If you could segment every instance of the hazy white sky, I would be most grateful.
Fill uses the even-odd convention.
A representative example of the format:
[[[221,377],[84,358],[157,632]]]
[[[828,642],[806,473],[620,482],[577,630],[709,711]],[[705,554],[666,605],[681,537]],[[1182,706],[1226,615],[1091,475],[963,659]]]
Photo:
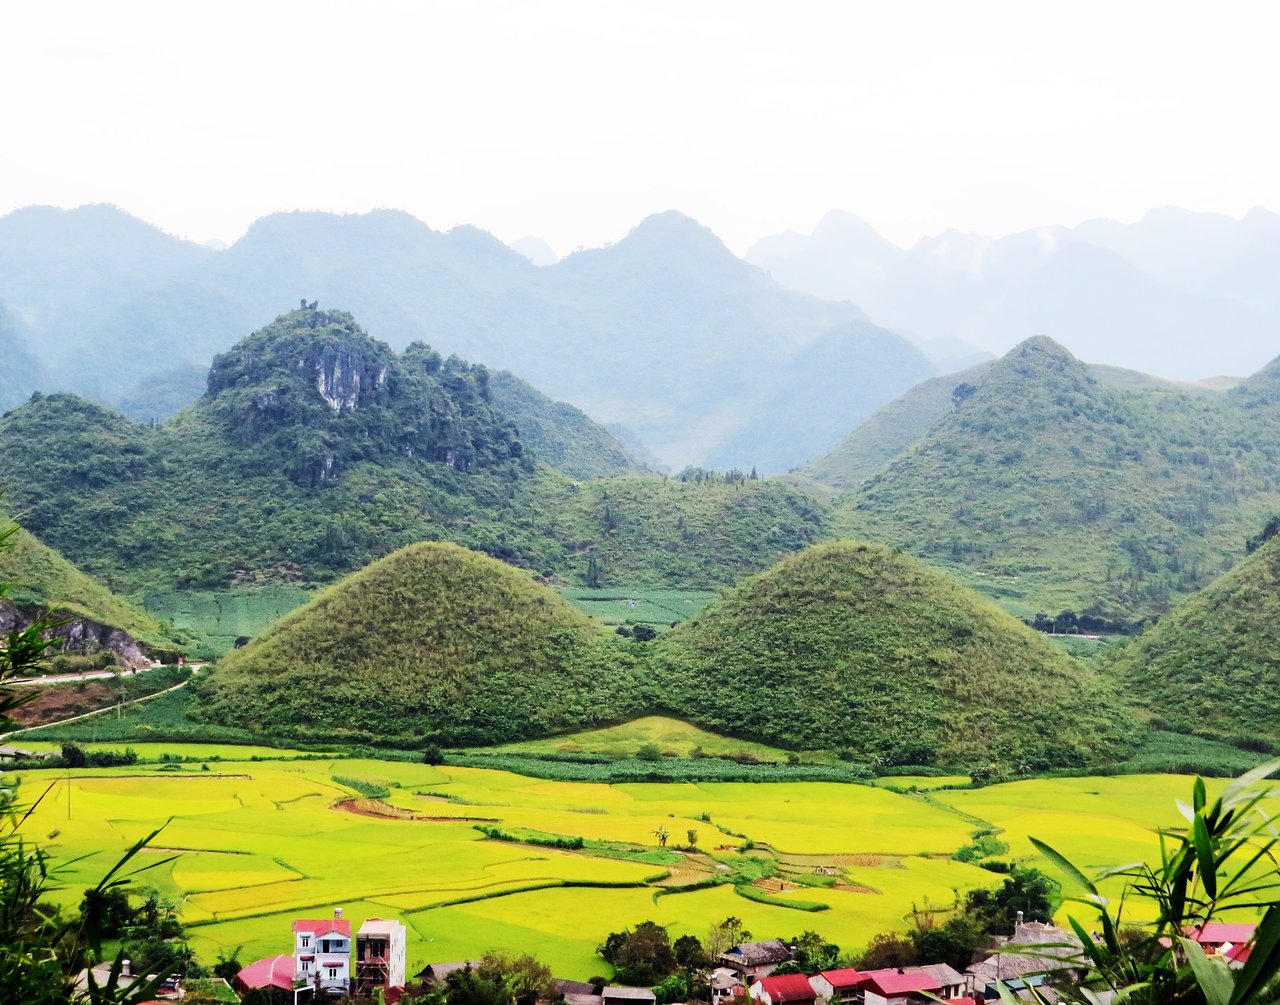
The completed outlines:
[[[763,233],[811,227],[829,208],[849,209],[901,244],[948,227],[996,233],[1105,215],[1131,221],[1151,207],[1173,204],[1240,215],[1255,204],[1280,210],[1280,136],[1275,127],[1280,68],[1275,52],[1280,6],[1268,3],[1094,2],[705,2],[506,2],[205,0],[12,0],[0,10],[0,214],[30,203],[112,202],[183,237],[235,239],[255,217],[284,208],[360,211],[381,205],[406,209],[438,229],[472,222],[507,240],[536,233],[562,252],[617,239],[648,213],[676,207],[708,225],[740,253]]]

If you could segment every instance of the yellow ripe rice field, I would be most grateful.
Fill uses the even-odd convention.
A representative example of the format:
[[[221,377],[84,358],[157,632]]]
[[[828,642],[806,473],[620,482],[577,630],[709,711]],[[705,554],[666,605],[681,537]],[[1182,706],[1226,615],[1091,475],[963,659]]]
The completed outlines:
[[[949,857],[982,829],[994,829],[1009,850],[999,858],[1047,866],[1028,841],[1034,834],[1088,869],[1153,856],[1157,848],[1152,828],[1179,821],[1175,801],[1189,793],[1189,779],[1178,776],[1124,776],[1022,781],[983,788],[898,792],[870,785],[807,782],[761,783],[614,784],[547,781],[494,770],[357,759],[234,760],[236,748],[221,748],[207,771],[196,763],[25,773],[23,799],[43,798],[23,828],[64,864],[62,898],[72,904],[132,842],[163,826],[141,861],[163,863],[137,879],[178,902],[195,950],[207,962],[239,946],[242,961],[290,950],[290,920],[342,907],[356,925],[369,917],[401,917],[410,928],[409,964],[414,971],[429,962],[473,958],[492,947],[536,954],[563,977],[583,979],[609,970],[594,950],[609,932],[650,919],[698,937],[726,916],[738,916],[756,937],[789,937],[809,928],[852,951],[880,931],[904,928],[913,908],[946,909],[969,889],[1001,883],[1000,875]],[[745,898],[730,884],[684,891],[677,884],[756,875],[763,864],[775,870],[771,904]],[[499,827],[509,837],[583,837],[587,846],[573,850],[485,837],[474,825]],[[351,804],[358,794],[338,779],[389,789],[386,800]],[[170,755],[213,757],[211,746],[155,745]],[[696,831],[695,853],[660,849],[657,832],[667,832],[671,845],[684,845]],[[820,865],[835,872],[835,886],[808,886]],[[824,910],[796,910],[786,905],[826,905]]]

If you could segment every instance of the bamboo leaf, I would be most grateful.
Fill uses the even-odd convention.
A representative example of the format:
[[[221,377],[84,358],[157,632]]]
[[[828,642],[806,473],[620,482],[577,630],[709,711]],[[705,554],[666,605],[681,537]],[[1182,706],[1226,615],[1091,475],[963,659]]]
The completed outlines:
[[[1184,937],[1179,940],[1191,966],[1197,983],[1205,997],[1207,1005],[1229,1005],[1232,996],[1234,985],[1231,973],[1223,961],[1209,959],[1200,945],[1193,940]]]
[[[1197,815],[1193,821],[1193,836],[1201,880],[1209,897],[1217,897],[1217,874],[1213,843],[1206,822],[1202,816]]]
[[[1050,846],[1033,837],[1029,837],[1030,842],[1052,863],[1069,878],[1105,903],[1098,892],[1095,885],[1066,858]]]

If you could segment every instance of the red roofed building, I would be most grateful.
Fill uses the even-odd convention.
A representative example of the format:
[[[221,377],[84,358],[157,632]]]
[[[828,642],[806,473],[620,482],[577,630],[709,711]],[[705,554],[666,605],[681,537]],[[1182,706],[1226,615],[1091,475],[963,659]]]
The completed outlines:
[[[822,971],[809,979],[814,990],[819,998],[833,1005],[845,1005],[856,1000],[859,982],[863,975],[857,969],[848,968]]]
[[[347,995],[351,987],[351,921],[342,918],[342,908],[336,908],[332,919],[317,920],[305,919],[293,921],[295,943],[293,979],[312,986],[318,981],[321,988],[333,995]]]
[[[1236,945],[1229,949],[1223,954],[1227,958],[1229,967],[1236,969],[1243,967],[1248,961],[1254,944],[1250,942],[1243,945]]]
[[[929,973],[899,969],[883,969],[864,973],[858,983],[866,1005],[907,1005],[911,1003],[932,1001],[942,990],[942,986],[936,978]]]
[[[250,989],[260,989],[270,987],[289,991],[293,990],[294,970],[294,957],[284,954],[259,960],[241,969],[236,976],[234,983],[236,991],[241,994]]]
[[[1221,951],[1226,947],[1244,945],[1253,941],[1256,931],[1256,925],[1248,923],[1217,923],[1211,922],[1187,930],[1187,936],[1208,951]]]
[[[750,986],[752,999],[766,1005],[814,1005],[817,995],[815,990],[808,977],[802,974],[764,976]]]

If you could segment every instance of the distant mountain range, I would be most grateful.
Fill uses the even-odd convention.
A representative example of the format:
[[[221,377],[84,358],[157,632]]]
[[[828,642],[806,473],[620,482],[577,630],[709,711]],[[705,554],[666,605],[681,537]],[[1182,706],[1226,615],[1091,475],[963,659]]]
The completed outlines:
[[[902,250],[848,213],[829,213],[811,235],[788,233],[762,239],[745,256],[786,286],[819,296],[854,301],[879,323],[919,340],[955,338],[998,353],[1032,335],[1045,335],[1067,345],[1082,358],[1183,379],[1253,372],[1280,351],[1280,216],[1258,208],[1238,221],[1225,216],[1171,208],[1152,211],[1134,225],[1096,219],[1074,228],[1046,227],[999,238],[949,231]]]
[[[620,422],[672,468],[714,457],[718,465],[784,470],[835,444],[845,429],[834,429],[825,443],[816,433],[834,413],[855,422],[935,370],[928,357],[907,341],[873,324],[852,304],[826,302],[786,289],[728,251],[711,232],[676,212],[650,217],[619,243],[542,265],[470,226],[440,233],[402,212],[382,211],[353,216],[293,212],[264,217],[226,251],[178,240],[110,206],[91,206],[69,211],[34,206],[0,219],[0,297],[15,315],[27,345],[47,368],[42,390],[70,390],[125,409],[137,419],[164,418],[191,389],[190,376],[246,331],[259,327],[297,297],[348,307],[395,350],[421,338],[444,352],[510,371],[552,397],[571,402],[599,421]],[[750,428],[777,425],[775,441],[758,449]],[[808,391],[783,417],[771,418],[798,386]],[[545,262],[546,252],[527,242],[521,250]],[[820,386],[809,381],[815,371],[826,375]]]

